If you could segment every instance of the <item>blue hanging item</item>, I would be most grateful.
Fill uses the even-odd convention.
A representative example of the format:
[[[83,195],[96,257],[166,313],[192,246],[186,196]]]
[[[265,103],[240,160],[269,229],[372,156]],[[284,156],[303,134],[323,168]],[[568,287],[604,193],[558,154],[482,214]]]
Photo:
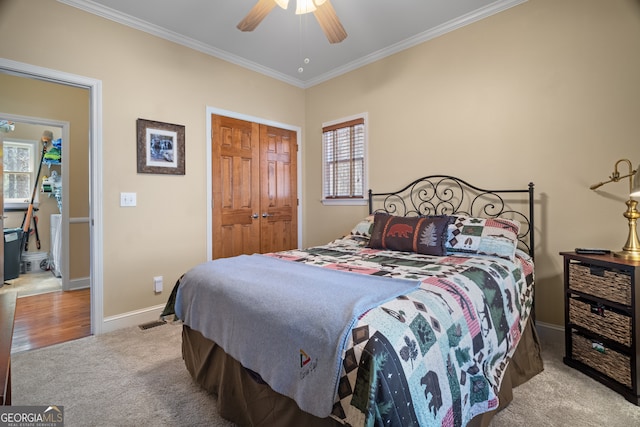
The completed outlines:
[[[57,165],[61,164],[62,158],[62,138],[57,139],[52,141],[52,145],[50,149],[45,153],[42,160],[45,164],[49,165]]]

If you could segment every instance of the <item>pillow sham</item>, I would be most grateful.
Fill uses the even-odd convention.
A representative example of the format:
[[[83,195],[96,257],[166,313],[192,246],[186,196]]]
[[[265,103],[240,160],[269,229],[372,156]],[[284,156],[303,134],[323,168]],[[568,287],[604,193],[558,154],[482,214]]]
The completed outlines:
[[[350,232],[350,236],[358,236],[369,237],[371,236],[371,232],[373,225],[374,219],[374,215],[369,215],[357,224],[354,227]]]
[[[515,254],[518,243],[518,235],[521,225],[518,221],[501,218],[477,218],[471,217],[459,216],[454,219],[453,223],[448,226],[448,235],[445,243],[446,251],[464,253],[490,255],[512,260],[515,260]]]
[[[447,237],[448,227],[453,218],[447,216],[419,217],[405,217],[395,216],[384,213],[375,213],[369,246],[373,248],[412,252],[428,255],[442,256],[446,254],[445,242]]]

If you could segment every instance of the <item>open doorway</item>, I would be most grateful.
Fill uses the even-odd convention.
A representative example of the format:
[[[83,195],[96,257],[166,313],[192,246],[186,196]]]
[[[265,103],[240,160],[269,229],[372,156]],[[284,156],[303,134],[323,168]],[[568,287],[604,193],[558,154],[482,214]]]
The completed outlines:
[[[69,249],[70,255],[66,258],[72,262],[67,269],[72,286],[79,279],[87,283],[91,291],[91,334],[103,333],[103,315],[102,249],[102,210],[101,113],[101,81],[46,68],[0,58],[0,77],[19,77],[34,83],[54,83],[49,87],[67,87],[85,91],[87,100],[83,108],[86,118],[86,127],[78,137],[68,138],[78,141],[85,141],[85,155],[80,155],[77,159],[89,159],[77,163],[84,166],[86,170],[84,179],[70,179],[70,183],[84,186],[86,212],[79,211],[71,196],[62,199],[67,205],[62,209],[69,213],[69,217],[62,223],[63,233],[66,226],[69,234]],[[23,108],[28,104],[38,107],[41,103],[36,100],[27,100],[20,97],[13,97],[13,102]],[[82,259],[83,255],[88,262],[79,264],[88,267],[87,274],[76,274],[75,260]],[[76,258],[73,247],[79,242],[86,245],[84,252],[80,251]],[[37,113],[31,113],[27,115],[39,117],[51,117],[52,115]],[[64,111],[66,105],[58,100],[57,107],[59,111]],[[76,125],[70,120],[70,133],[72,137]],[[40,93],[40,99],[46,99],[45,94]],[[0,111],[6,111],[3,105],[0,105]],[[72,170],[67,175],[73,175]],[[3,96],[5,102],[8,98]]]
[[[61,153],[68,149],[69,122],[17,115],[0,112],[0,122],[11,123],[10,131],[5,133],[3,145],[3,214],[5,237],[5,262],[4,287],[0,292],[15,291],[19,297],[71,289],[66,259],[68,259],[68,228],[63,231],[63,202],[65,167]]]

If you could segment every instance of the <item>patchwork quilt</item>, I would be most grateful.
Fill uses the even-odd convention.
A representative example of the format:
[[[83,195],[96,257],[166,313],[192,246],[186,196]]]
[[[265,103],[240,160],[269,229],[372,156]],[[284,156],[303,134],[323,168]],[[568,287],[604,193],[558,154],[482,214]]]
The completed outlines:
[[[533,264],[528,255],[518,250],[513,261],[496,256],[460,253],[436,256],[366,247],[369,238],[351,235],[323,246],[266,254],[280,259],[353,273],[416,280],[421,283],[417,289],[386,302],[364,313],[357,321],[351,331],[344,350],[339,384],[331,416],[349,426],[464,426],[476,415],[495,409],[498,405],[497,395],[506,367],[517,345],[531,310],[533,299]]]
[[[419,289],[383,304],[362,316],[353,329],[345,351],[341,377],[332,416],[345,424],[355,426],[464,426],[476,415],[495,409],[498,405],[497,395],[503,374],[519,340],[532,307],[533,297],[533,263],[524,252],[518,251],[514,262],[499,257],[459,254],[441,257],[406,252],[379,250],[366,247],[368,239],[348,236],[323,246],[275,253],[271,256],[321,267],[363,274],[420,280]]]

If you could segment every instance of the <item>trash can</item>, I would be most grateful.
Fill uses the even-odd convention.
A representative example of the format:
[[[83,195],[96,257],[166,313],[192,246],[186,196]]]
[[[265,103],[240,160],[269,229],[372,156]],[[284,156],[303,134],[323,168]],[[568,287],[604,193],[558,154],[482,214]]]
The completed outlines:
[[[23,230],[20,228],[4,228],[4,281],[14,279],[18,277],[20,272],[20,258],[22,246],[22,242]]]

